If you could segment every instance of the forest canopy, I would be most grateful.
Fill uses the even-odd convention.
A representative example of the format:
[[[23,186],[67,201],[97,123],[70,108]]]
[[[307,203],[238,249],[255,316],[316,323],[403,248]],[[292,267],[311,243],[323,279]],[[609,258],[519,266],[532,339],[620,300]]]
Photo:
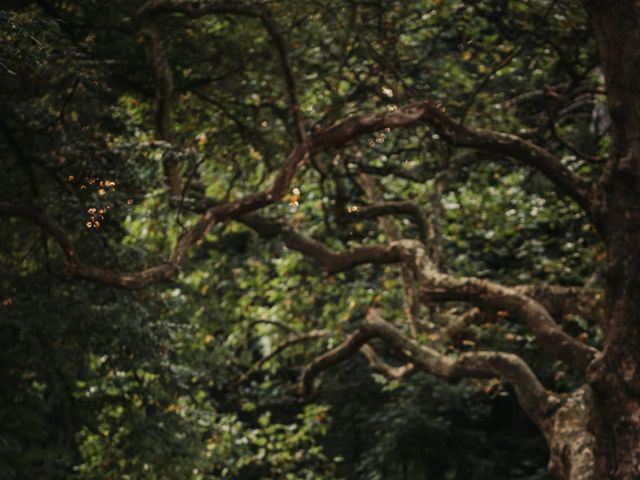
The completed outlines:
[[[0,259],[0,479],[327,479],[640,479],[640,201],[640,7],[634,1],[293,0],[26,0],[5,2],[0,13]]]

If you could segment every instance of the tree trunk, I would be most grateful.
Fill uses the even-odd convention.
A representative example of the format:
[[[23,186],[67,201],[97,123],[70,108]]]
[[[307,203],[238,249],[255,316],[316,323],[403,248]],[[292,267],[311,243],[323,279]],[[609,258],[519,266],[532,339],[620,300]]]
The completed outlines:
[[[566,398],[563,404],[554,415],[551,431],[547,436],[550,453],[548,469],[551,474],[559,480],[594,480],[594,448],[595,440],[593,435],[588,428],[588,423],[593,411],[593,391],[588,385],[584,385]]]
[[[603,328],[604,332],[603,353],[589,367],[587,379],[593,388],[594,408],[589,428],[595,437],[595,479],[631,480],[640,478],[640,2],[633,0],[583,0],[593,26],[605,77],[609,109],[611,114],[611,146],[607,164],[593,194],[591,216],[607,247],[606,281],[607,313]]]
[[[620,178],[607,196],[606,246],[608,254],[606,272],[607,314],[604,327],[604,353],[589,367],[588,380],[594,388],[595,408],[591,427],[596,439],[595,460],[596,479],[640,479],[640,194],[636,176],[630,186],[625,179]]]

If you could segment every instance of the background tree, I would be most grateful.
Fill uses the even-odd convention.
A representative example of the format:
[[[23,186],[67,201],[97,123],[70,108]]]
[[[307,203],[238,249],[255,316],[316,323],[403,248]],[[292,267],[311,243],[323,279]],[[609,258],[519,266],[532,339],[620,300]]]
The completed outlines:
[[[542,478],[546,443],[549,473],[560,479],[632,479],[640,475],[638,346],[640,200],[637,87],[639,9],[635,2],[357,1],[236,2],[177,0],[121,2],[37,0],[9,6],[2,13],[0,152],[7,174],[2,179],[2,299],[0,333],[2,345],[2,474],[8,477],[255,478]],[[502,425],[497,411],[508,412],[509,426]],[[520,446],[508,459],[497,452]]]

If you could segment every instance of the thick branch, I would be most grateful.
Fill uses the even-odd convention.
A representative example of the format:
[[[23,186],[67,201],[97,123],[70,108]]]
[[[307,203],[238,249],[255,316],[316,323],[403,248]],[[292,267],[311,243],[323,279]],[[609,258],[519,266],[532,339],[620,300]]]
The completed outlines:
[[[170,260],[174,263],[181,263],[183,257],[190,246],[203,237],[213,224],[259,209],[280,199],[286,192],[293,178],[301,164],[305,162],[311,154],[334,148],[338,148],[361,136],[381,129],[402,127],[417,123],[428,109],[429,101],[423,101],[410,104],[392,111],[379,112],[352,117],[325,129],[319,131],[309,138],[306,142],[295,147],[281,168],[272,185],[269,189],[245,197],[241,199],[212,207],[204,213],[199,222],[180,239]]]
[[[518,285],[511,288],[520,294],[528,296],[543,306],[553,318],[560,319],[567,316],[576,315],[581,317],[595,325],[601,323],[604,313],[604,294],[600,290],[578,287],[567,287],[551,285]],[[421,296],[426,300],[443,302],[459,300],[459,292],[435,287],[431,288],[426,286],[421,289]]]
[[[69,273],[93,281],[131,289],[141,288],[153,283],[170,279],[176,275],[182,262],[190,249],[196,242],[203,238],[214,224],[234,218],[276,202],[286,193],[292,180],[299,168],[308,158],[310,154],[333,148],[338,148],[361,136],[380,129],[407,126],[420,120],[421,103],[407,105],[392,112],[385,111],[353,117],[316,133],[305,142],[295,147],[280,169],[271,186],[267,189],[227,203],[215,205],[205,211],[196,225],[181,236],[167,262],[151,268],[129,273],[95,267],[89,267],[76,260],[68,263]],[[61,229],[48,217],[39,211],[4,202],[0,214],[7,216],[15,216],[34,220],[49,233],[56,232],[56,240],[61,245],[72,245]],[[353,255],[325,256],[328,261],[327,268],[332,271],[339,271],[369,261],[372,255],[383,254],[379,263],[393,261],[390,256],[389,247],[370,247],[367,252],[356,251]],[[301,250],[322,253],[323,249],[298,237],[295,232],[290,235],[291,243]],[[74,248],[63,248],[65,255]]]
[[[544,388],[536,376],[521,358],[511,353],[493,352],[477,352],[465,353],[456,358],[444,355],[433,349],[420,344],[403,333],[392,324],[382,319],[375,310],[371,310],[362,326],[351,335],[342,344],[318,357],[305,368],[300,379],[300,391],[308,395],[312,390],[314,378],[324,370],[335,365],[349,357],[362,348],[367,340],[374,337],[381,338],[390,346],[406,355],[415,367],[444,380],[455,382],[464,378],[492,378],[497,377],[513,386],[520,403],[527,414],[546,435],[550,433],[553,410],[558,406],[553,396]]]
[[[424,116],[424,120],[446,139],[454,145],[473,148],[510,157],[534,168],[543,174],[588,212],[590,211],[588,199],[589,185],[584,179],[561,164],[560,160],[549,152],[538,145],[511,134],[467,127],[461,125],[445,113],[444,108],[438,105],[430,104]]]
[[[446,113],[444,106],[428,100],[416,104],[416,114],[449,142],[459,147],[467,147],[505,156],[512,158],[534,168],[543,174],[557,186],[564,193],[570,197],[590,213],[589,198],[590,187],[584,179],[564,166],[557,157],[538,145],[511,134],[467,127],[461,125]]]
[[[580,287],[567,287],[548,285],[521,285],[513,288],[518,292],[528,296],[534,299],[546,308],[545,309],[555,318],[560,318],[571,315],[576,315],[581,317],[595,325],[601,324],[604,317],[604,292],[600,290]]]
[[[487,280],[470,277],[459,277],[439,272],[435,266],[427,256],[424,245],[417,241],[403,240],[383,245],[368,246],[336,252],[323,244],[306,236],[293,228],[280,226],[283,237],[287,246],[319,261],[330,271],[339,271],[367,263],[389,263],[403,261],[415,270],[423,300],[433,298],[470,302],[476,305],[497,310],[507,310],[526,324],[534,335],[541,348],[554,358],[561,360],[583,374],[598,350],[572,337],[563,331],[543,305],[515,288],[506,287]],[[277,234],[273,225],[267,222],[268,233]],[[260,233],[259,226],[251,225]]]
[[[392,324],[381,318],[375,310],[371,310],[362,328],[365,334],[380,338],[395,349],[404,353],[416,367],[444,380],[455,381],[465,378],[492,378],[497,377],[513,386],[519,402],[527,414],[543,432],[548,433],[550,426],[550,416],[557,403],[542,385],[536,376],[522,359],[515,354],[498,352],[475,352],[465,353],[456,358],[443,355],[431,348],[421,345],[404,334]]]
[[[256,214],[249,214],[238,217],[238,220],[251,228],[264,238],[280,237],[288,248],[298,251],[312,258],[321,263],[328,273],[335,273],[353,268],[366,263],[380,264],[397,263],[400,259],[400,253],[395,242],[387,245],[374,245],[336,251],[328,247],[323,243],[308,236],[286,223],[276,219],[272,219]]]
[[[525,294],[519,292],[515,289],[503,286],[487,280],[470,277],[458,277],[438,272],[427,256],[424,247],[416,241],[404,240],[400,248],[405,261],[415,266],[420,282],[421,289],[427,289],[426,299],[436,291],[451,300],[469,301],[481,307],[507,310],[526,323],[536,338],[541,348],[554,357],[574,367],[577,371],[584,373],[588,365],[594,358],[597,350],[575,339],[567,334],[558,326],[544,306]]]
[[[490,281],[471,277],[457,277],[438,272],[426,255],[423,247],[415,242],[405,240],[404,255],[417,267],[421,287],[431,292],[438,291],[452,300],[468,301],[480,306],[507,310],[526,323],[535,336],[541,348],[554,357],[570,365],[583,374],[587,367],[598,351],[563,332],[546,309],[532,298],[525,295],[512,288],[506,287]]]

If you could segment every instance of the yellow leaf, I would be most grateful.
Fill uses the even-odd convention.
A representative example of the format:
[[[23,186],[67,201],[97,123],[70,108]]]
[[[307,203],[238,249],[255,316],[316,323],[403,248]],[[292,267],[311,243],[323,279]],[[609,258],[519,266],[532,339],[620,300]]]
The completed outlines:
[[[469,61],[472,57],[473,55],[471,51],[467,50],[466,50],[462,53],[462,57],[464,61]]]
[[[249,152],[250,156],[253,160],[260,161],[264,158],[263,157],[262,154],[251,146],[249,146]]]

